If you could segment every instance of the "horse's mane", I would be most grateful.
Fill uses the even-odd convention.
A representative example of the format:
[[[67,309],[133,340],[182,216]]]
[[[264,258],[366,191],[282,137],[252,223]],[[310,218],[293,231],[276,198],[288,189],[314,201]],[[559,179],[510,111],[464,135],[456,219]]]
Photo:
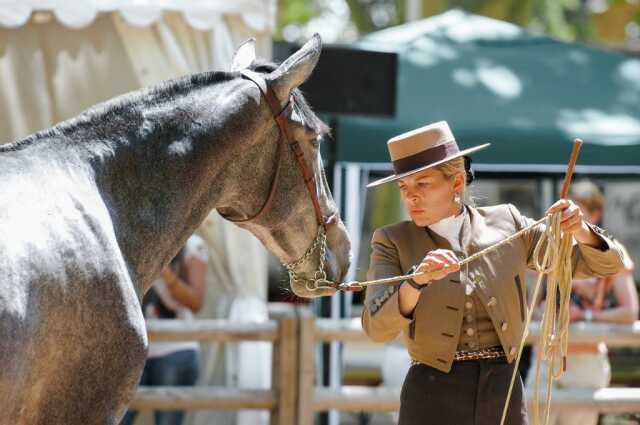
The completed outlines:
[[[174,97],[182,95],[195,88],[230,80],[237,77],[238,73],[211,71],[189,75],[166,81],[154,86],[127,93],[98,104],[86,110],[75,117],[61,122],[47,129],[39,131],[15,142],[6,144],[0,146],[0,152],[16,151],[40,141],[55,138],[62,138],[79,129],[87,126],[96,127],[96,122],[104,122],[128,112],[136,112],[134,106],[143,105],[148,107],[167,102]],[[330,129],[312,110],[299,89],[295,89],[291,92],[294,99],[296,110],[306,125],[320,135],[328,134]],[[278,67],[275,63],[266,61],[257,61],[251,66],[252,70],[262,73],[270,73]]]
[[[194,88],[230,80],[238,75],[234,73],[209,71],[168,80],[153,86],[124,94],[94,105],[73,118],[63,121],[49,128],[37,132],[12,143],[0,145],[0,152],[15,151],[39,141],[53,138],[64,137],[80,128],[88,126],[95,126],[99,122],[124,113],[133,111],[137,105],[153,106],[167,101],[176,96],[181,95]]]

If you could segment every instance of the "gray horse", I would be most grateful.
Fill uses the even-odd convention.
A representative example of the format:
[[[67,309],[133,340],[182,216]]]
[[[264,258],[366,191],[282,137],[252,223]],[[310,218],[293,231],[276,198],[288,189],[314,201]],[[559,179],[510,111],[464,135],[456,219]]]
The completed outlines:
[[[324,178],[318,143],[327,128],[309,109],[297,87],[309,77],[317,62],[321,48],[320,38],[316,36],[279,66],[256,62],[253,42],[247,42],[236,52],[232,72],[210,72],[178,79],[147,90],[127,94],[90,109],[79,116],[17,142],[0,147],[0,425],[62,424],[66,425],[117,424],[134,394],[146,356],[147,338],[139,301],[154,278],[213,208],[236,220],[253,216],[273,191],[271,207],[257,218],[240,224],[259,238],[283,263],[295,263],[297,280],[290,283],[294,292],[305,297],[335,293],[333,288],[314,290],[310,283],[320,262],[320,248],[326,247],[326,279],[340,282],[348,266],[350,245],[344,226],[339,220],[327,227],[324,247],[310,248],[318,239],[315,209],[293,153],[286,147],[280,151],[281,133],[259,85],[239,73],[248,68],[264,78],[284,107],[291,95],[294,107],[285,122],[292,139],[299,141],[303,158],[315,177],[315,189],[322,214],[329,217],[336,209]]]

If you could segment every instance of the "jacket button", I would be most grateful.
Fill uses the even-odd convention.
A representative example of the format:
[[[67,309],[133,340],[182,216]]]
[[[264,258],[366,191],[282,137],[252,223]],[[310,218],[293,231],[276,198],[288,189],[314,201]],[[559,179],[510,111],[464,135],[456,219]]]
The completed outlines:
[[[501,325],[501,329],[503,332],[507,330],[508,329],[508,325],[507,322],[503,322]]]
[[[467,315],[465,318],[466,322],[469,323],[473,322],[474,318],[473,319],[473,315]]]
[[[465,304],[465,308],[467,309],[471,309],[472,307],[472,302],[468,301]]]
[[[491,297],[487,303],[487,306],[490,307],[495,307],[497,304],[497,299],[495,297]]]
[[[466,331],[467,335],[469,336],[473,336],[475,332],[473,328],[468,328]]]

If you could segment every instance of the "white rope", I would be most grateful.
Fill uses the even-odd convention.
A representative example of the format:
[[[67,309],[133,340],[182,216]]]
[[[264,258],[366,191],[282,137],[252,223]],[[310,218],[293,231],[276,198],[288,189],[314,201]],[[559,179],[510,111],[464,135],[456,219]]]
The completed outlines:
[[[500,424],[504,424],[516,376],[519,372],[518,367],[536,302],[538,298],[542,280],[547,274],[547,296],[541,328],[539,347],[537,356],[534,389],[533,425],[547,424],[549,419],[552,387],[553,381],[559,379],[566,368],[566,357],[568,341],[569,307],[572,278],[571,251],[573,238],[571,234],[560,232],[561,213],[554,214],[546,224],[546,229],[534,249],[534,256],[536,269],[539,273],[524,327]],[[546,359],[548,363],[544,419],[541,423],[539,398],[540,394],[542,361]],[[559,296],[559,305],[557,306],[557,296]],[[540,261],[543,246],[544,252]]]
[[[502,246],[511,242],[538,225],[547,220],[548,216],[546,216],[531,224],[503,240],[468,257],[459,261],[461,267],[501,247]],[[428,273],[425,272],[416,272],[416,273],[374,280],[364,281],[355,281],[344,283],[339,286],[339,289],[345,289],[359,287],[364,287],[382,284],[388,284],[402,281],[422,276]]]

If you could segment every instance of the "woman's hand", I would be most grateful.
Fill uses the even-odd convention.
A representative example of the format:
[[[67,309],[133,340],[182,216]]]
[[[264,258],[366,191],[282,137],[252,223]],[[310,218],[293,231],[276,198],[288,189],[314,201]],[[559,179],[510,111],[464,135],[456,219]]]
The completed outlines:
[[[442,279],[452,272],[460,270],[459,261],[453,251],[444,249],[438,249],[428,253],[417,268],[416,272],[425,272],[425,274],[421,276],[412,279],[417,283],[423,285],[427,284],[432,281]]]
[[[551,214],[562,211],[560,227],[562,231],[573,235],[578,242],[588,245],[596,247],[602,246],[603,240],[592,231],[585,220],[582,212],[578,206],[572,201],[568,199],[560,199],[549,208],[546,213]]]

